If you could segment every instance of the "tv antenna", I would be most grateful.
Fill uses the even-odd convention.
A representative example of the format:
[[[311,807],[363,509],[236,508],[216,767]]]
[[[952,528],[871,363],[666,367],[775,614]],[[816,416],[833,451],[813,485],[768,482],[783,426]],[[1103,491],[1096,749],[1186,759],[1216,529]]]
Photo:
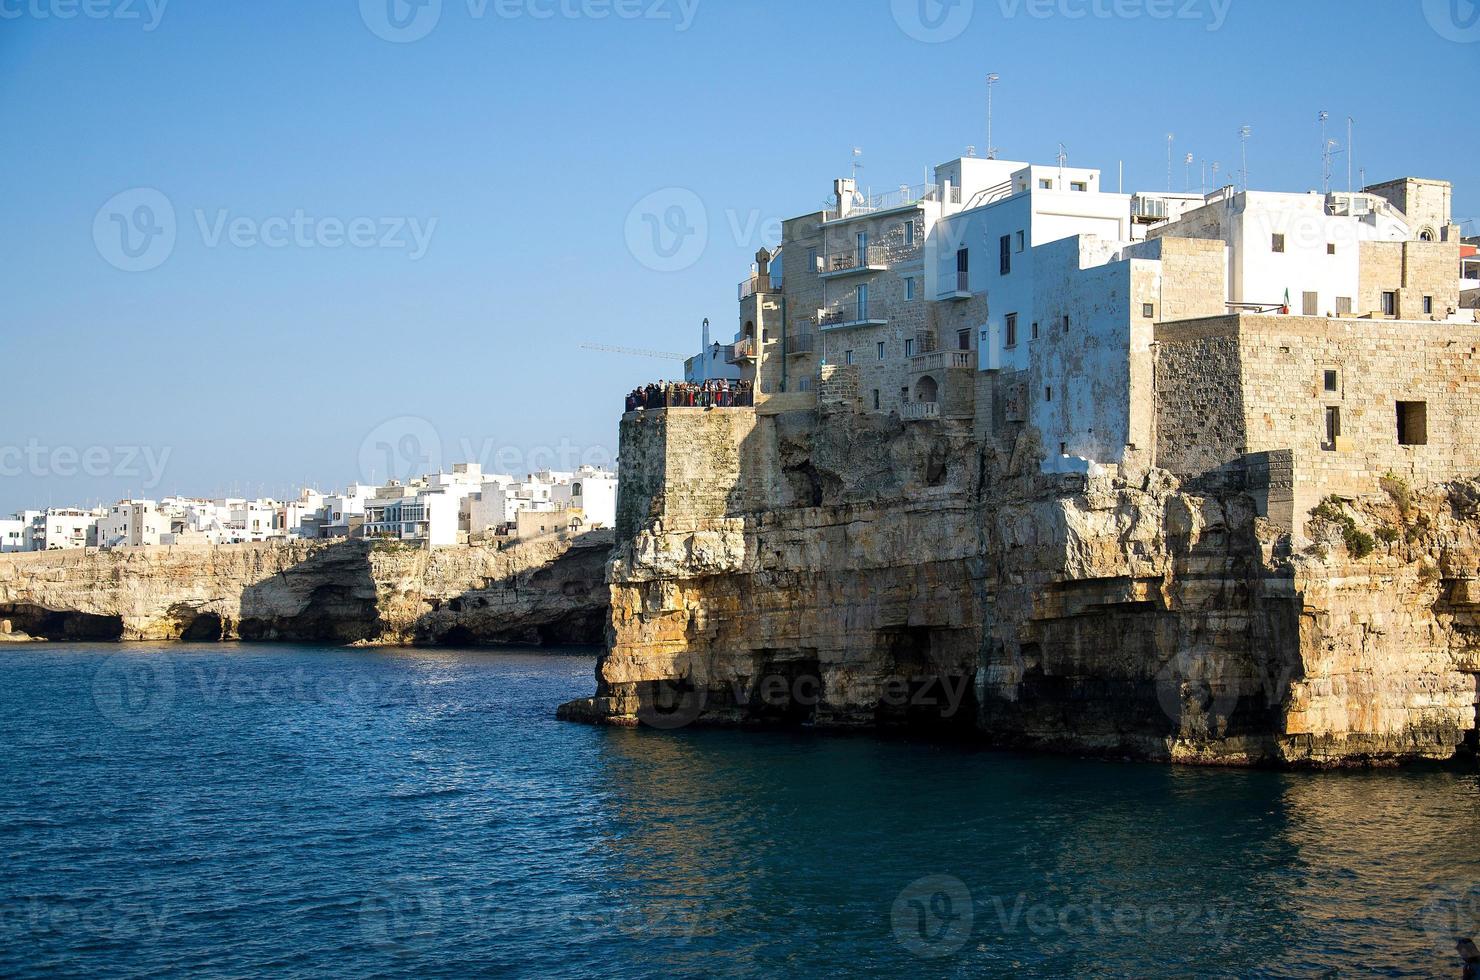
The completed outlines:
[[[1172,192],[1172,170],[1173,148],[1175,136],[1174,133],[1168,133],[1166,137],[1167,145],[1167,169],[1166,192]]]
[[[992,142],[993,120],[993,90],[1000,77],[996,72],[987,74],[987,138],[985,150],[987,159],[996,159],[996,149]]]
[[[863,151],[861,147],[852,147],[852,178],[856,186],[858,171],[865,167],[860,161]]]
[[[1347,151],[1348,189],[1349,195],[1353,193],[1354,189],[1352,181],[1352,176],[1354,153],[1353,131],[1354,125],[1354,118],[1348,115],[1347,120],[1347,130],[1348,134],[1347,147]]]
[[[1194,160],[1194,154],[1189,152],[1185,155],[1184,180],[1184,192],[1190,192],[1190,168]]]
[[[1246,124],[1241,127],[1239,133],[1241,145],[1241,158],[1242,162],[1241,175],[1242,191],[1248,192],[1247,143],[1252,134],[1252,127]]]

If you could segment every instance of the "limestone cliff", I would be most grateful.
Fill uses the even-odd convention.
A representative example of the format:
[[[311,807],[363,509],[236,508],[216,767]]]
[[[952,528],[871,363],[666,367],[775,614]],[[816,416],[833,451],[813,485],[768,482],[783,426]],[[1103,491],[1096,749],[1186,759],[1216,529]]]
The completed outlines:
[[[1023,440],[1004,451],[974,439],[970,424],[911,425],[874,416],[849,426],[816,427],[806,418],[676,410],[623,420],[624,482],[613,562],[610,649],[599,665],[596,697],[563,707],[564,718],[669,727],[696,723],[952,728],[1003,745],[1223,764],[1328,764],[1453,757],[1475,738],[1480,534],[1474,483],[1407,492],[1404,517],[1390,497],[1335,507],[1292,535],[1258,516],[1255,499],[1235,491],[1194,493],[1156,469],[1108,476],[1040,476],[1036,448]]]
[[[501,550],[489,546],[426,550],[399,544],[362,541],[272,543],[201,548],[147,548],[106,551],[61,551],[0,556],[0,618],[10,620],[17,631],[56,640],[286,640],[397,645],[432,643],[529,642],[600,643],[606,612],[605,565],[612,541],[611,532],[596,531],[571,538],[548,536]]]

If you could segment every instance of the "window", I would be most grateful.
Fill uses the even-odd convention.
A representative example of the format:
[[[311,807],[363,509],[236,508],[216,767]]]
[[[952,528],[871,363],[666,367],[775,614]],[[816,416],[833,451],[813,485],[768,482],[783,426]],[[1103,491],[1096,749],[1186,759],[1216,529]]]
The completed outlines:
[[[957,251],[956,256],[957,277],[956,292],[969,292],[969,249],[963,248]]]
[[[1069,315],[1064,315],[1062,319],[1062,327],[1065,334],[1069,333],[1071,328],[1071,321]]]
[[[808,269],[814,272],[820,271],[818,249],[814,247],[808,250]]]
[[[1396,293],[1391,291],[1383,291],[1381,299],[1381,309],[1384,316],[1396,316]]]
[[[1328,255],[1336,255],[1336,247],[1335,243],[1327,243],[1326,250]]]
[[[886,346],[885,342],[879,341],[876,345],[877,360],[885,360]]]
[[[1011,349],[1017,345],[1017,314],[1012,314],[1007,314],[1005,318],[1005,337],[1004,346]]]
[[[1045,387],[1045,402],[1052,402],[1052,389],[1050,385],[1049,387]]]
[[[1053,183],[1052,179],[1044,178],[1039,179],[1039,189],[1053,189]]]
[[[904,281],[904,300],[911,301],[915,299],[915,277],[906,277]]]
[[[1328,369],[1324,371],[1324,390],[1327,392],[1337,392],[1339,388],[1338,372],[1335,370]]]
[[[1031,324],[1031,338],[1035,340],[1039,338],[1039,325],[1036,321]]]
[[[904,235],[904,241],[905,245],[910,246],[915,243],[915,222],[913,220],[905,222],[903,227]]]
[[[1398,402],[1396,407],[1398,444],[1410,446],[1427,445],[1426,402]]]
[[[1067,442],[1060,442],[1059,452],[1061,456],[1068,456],[1067,446]]]
[[[1001,275],[1006,275],[1010,274],[1011,268],[1011,236],[1005,235],[1000,237],[999,244],[1000,266],[999,271]]]
[[[1318,315],[1319,298],[1317,293],[1308,291],[1302,293],[1302,314],[1308,316],[1314,316]]]
[[[1349,316],[1352,312],[1352,301],[1351,297],[1341,296],[1336,297],[1336,312],[1337,316]]]
[[[1424,314],[1428,315],[1433,313],[1433,296],[1423,296],[1423,310]]]
[[[1020,253],[1024,251],[1025,243],[1025,235],[1024,231],[1020,230],[1016,232],[1015,239],[1015,245],[1016,251]]]
[[[1285,253],[1285,235],[1281,234],[1272,234],[1272,252],[1277,253]]]
[[[1153,318],[1155,313],[1155,308],[1153,303],[1144,303],[1142,309],[1142,316],[1145,318]]]
[[[969,329],[961,329],[957,331],[958,349],[963,351],[970,350],[971,333]]]
[[[854,362],[854,351],[850,349],[845,351],[845,365],[852,365]]]
[[[868,319],[868,284],[861,284],[855,288],[856,312],[856,319],[859,321],[864,321]]]
[[[908,386],[902,386],[900,390],[900,398],[901,402],[907,403],[910,401],[909,394],[909,390]]]
[[[879,410],[881,402],[879,389],[873,389],[872,394],[873,406],[874,410]]]
[[[1324,409],[1325,419],[1325,440],[1322,448],[1328,451],[1334,451],[1337,440],[1341,434],[1340,408],[1335,406],[1329,406]]]
[[[914,356],[915,346],[915,339],[906,339],[904,342],[905,356],[910,357]]]
[[[1075,192],[1088,192],[1088,183],[1083,181],[1071,182],[1071,190]]]

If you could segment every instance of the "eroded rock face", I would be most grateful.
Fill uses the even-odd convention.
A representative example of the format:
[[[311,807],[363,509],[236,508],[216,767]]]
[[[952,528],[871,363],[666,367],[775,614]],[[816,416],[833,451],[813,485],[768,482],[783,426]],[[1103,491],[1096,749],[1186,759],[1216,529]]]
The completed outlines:
[[[605,568],[612,533],[599,531],[568,539],[550,536],[508,548],[462,547],[427,551],[409,546],[358,541],[272,543],[211,548],[152,548],[7,555],[0,559],[0,617],[11,620],[16,631],[55,640],[283,640],[350,644],[600,643],[606,616]]]
[[[1406,531],[1371,555],[1357,558],[1322,520],[1293,538],[1257,516],[1250,497],[1189,494],[1169,475],[1155,470],[1132,477],[1039,476],[1030,445],[999,454],[950,422],[917,427],[871,418],[843,437],[776,419],[675,411],[623,422],[624,474],[650,463],[641,453],[663,451],[638,499],[622,501],[627,519],[611,564],[611,646],[599,665],[597,696],[561,708],[565,718],[621,724],[808,724],[966,730],[1001,745],[1215,764],[1342,764],[1456,756],[1475,729],[1480,545],[1471,485],[1430,489],[1415,497]],[[1352,509],[1352,520],[1375,528],[1393,504],[1383,499]],[[710,439],[731,443],[710,468],[693,465]]]

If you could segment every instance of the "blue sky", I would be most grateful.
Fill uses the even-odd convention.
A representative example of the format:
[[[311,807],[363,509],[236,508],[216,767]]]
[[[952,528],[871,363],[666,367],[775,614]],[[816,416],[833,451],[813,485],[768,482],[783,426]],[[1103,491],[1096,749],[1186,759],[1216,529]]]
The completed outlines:
[[[1062,141],[1073,165],[1125,170],[1127,190],[1166,186],[1166,133],[1175,132],[1177,190],[1186,151],[1237,171],[1239,125],[1253,126],[1248,163],[1255,188],[1304,189],[1320,186],[1320,109],[1343,141],[1346,115],[1357,117],[1356,160],[1371,181],[1412,173],[1456,181],[1456,220],[1480,217],[1480,139],[1471,120],[1480,36],[1467,0],[959,0],[947,8],[931,0],[440,0],[335,0],[0,0],[0,181],[6,200],[0,249],[5,301],[0,311],[0,509],[106,501],[127,493],[283,493],[302,481],[331,486],[388,474],[376,459],[408,452],[449,463],[470,454],[493,467],[611,458],[624,390],[681,369],[661,360],[581,350],[585,342],[682,352],[696,347],[701,319],[733,332],[735,285],[781,218],[819,207],[857,145],[875,191],[923,180],[927,167],[985,144],[984,75],[997,71],[995,141],[1002,157],[1051,163]],[[667,216],[676,201],[690,235],[674,253],[654,250],[643,213]],[[174,217],[173,243],[163,233],[161,198]]]

